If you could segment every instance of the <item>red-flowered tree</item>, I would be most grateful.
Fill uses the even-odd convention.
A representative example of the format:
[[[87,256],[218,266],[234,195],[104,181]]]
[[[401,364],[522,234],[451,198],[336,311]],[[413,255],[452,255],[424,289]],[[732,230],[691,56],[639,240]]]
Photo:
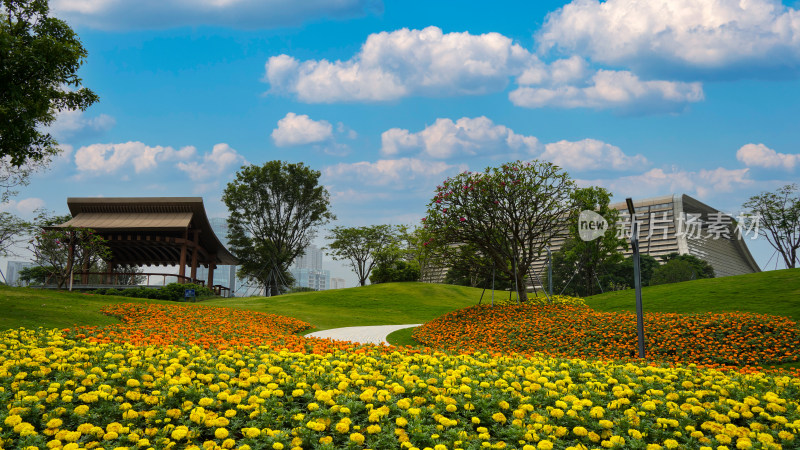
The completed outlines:
[[[476,248],[484,261],[488,259],[496,271],[509,277],[517,287],[518,298],[523,301],[527,300],[525,288],[533,262],[557,235],[564,233],[565,221],[569,220],[573,207],[571,194],[575,187],[574,183],[566,172],[552,163],[535,160],[530,162],[516,161],[494,168],[487,168],[485,172],[465,172],[445,180],[443,184],[437,187],[435,195],[428,205],[426,217],[423,221],[437,245],[451,245],[470,244]]]

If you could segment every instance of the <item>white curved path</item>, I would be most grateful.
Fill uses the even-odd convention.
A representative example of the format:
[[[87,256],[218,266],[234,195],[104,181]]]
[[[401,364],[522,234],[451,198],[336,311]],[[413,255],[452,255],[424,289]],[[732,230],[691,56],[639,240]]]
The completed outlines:
[[[328,338],[335,340],[343,340],[366,344],[387,344],[386,337],[394,331],[406,328],[417,327],[423,324],[407,324],[403,325],[389,325],[373,326],[347,327],[323,330],[304,335],[307,337]]]

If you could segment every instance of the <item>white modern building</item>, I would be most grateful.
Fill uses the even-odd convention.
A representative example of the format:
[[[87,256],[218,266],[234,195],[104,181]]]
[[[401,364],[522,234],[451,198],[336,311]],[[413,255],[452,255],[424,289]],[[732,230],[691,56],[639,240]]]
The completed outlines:
[[[5,283],[9,286],[27,286],[27,283],[20,282],[20,273],[24,268],[33,267],[37,264],[32,262],[14,261],[8,261],[5,276]]]
[[[310,288],[316,290],[326,290],[331,288],[331,282],[330,271],[323,269],[322,260],[323,251],[311,243],[305,250],[304,254],[296,258],[293,264],[290,268],[290,273],[295,277],[295,286]]]
[[[335,277],[334,277],[330,279],[330,289],[342,289],[346,287],[345,280],[346,279]]]

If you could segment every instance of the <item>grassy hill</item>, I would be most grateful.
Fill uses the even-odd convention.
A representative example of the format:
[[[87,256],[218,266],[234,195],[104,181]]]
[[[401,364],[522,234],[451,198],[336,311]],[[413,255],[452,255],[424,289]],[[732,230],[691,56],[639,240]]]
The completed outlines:
[[[735,311],[762,313],[791,317],[794,321],[800,321],[800,269],[780,270],[711,279],[703,279],[679,283],[645,287],[642,291],[642,300],[645,311],[657,312],[697,313],[704,312]],[[611,292],[586,298],[587,304],[596,310],[605,311],[635,311],[635,291],[631,290]]]
[[[291,294],[267,298],[263,297],[216,299],[197,303],[202,305],[228,307],[283,315],[297,318],[312,324],[319,330],[346,326],[424,323],[451,311],[477,303],[482,290],[467,287],[421,283],[392,283],[345,289]],[[110,303],[140,302],[161,303],[173,303],[162,301],[111,296],[90,295],[46,290],[0,286],[0,330],[21,327],[34,328],[40,326],[50,328],[63,328],[75,325],[102,325],[115,323],[116,319],[101,314],[98,310]]]

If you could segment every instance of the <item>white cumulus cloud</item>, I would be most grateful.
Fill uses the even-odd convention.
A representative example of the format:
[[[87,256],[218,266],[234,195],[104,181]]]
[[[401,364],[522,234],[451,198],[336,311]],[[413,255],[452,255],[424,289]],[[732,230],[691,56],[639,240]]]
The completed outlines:
[[[643,155],[627,156],[619,147],[594,139],[584,139],[579,141],[569,141],[563,140],[545,145],[545,151],[538,157],[567,169],[582,170],[608,169],[617,170],[625,170],[649,165],[648,160]]]
[[[196,151],[194,147],[189,146],[176,150],[171,147],[153,146],[148,146],[141,142],[125,142],[127,143],[95,144],[79,148],[75,153],[75,163],[79,172],[87,174],[110,174],[132,165],[137,174],[155,169],[163,161],[173,161],[189,159],[195,155]]]
[[[536,137],[517,134],[506,126],[494,124],[492,120],[482,116],[475,118],[462,117],[454,122],[448,118],[439,118],[433,124],[418,132],[413,133],[405,129],[394,128],[386,131],[381,135],[382,143],[381,153],[385,155],[394,155],[404,151],[417,150],[430,157],[440,159],[446,159],[456,156],[486,154],[502,154],[523,152],[529,154],[537,150],[540,144]]]
[[[271,136],[277,146],[281,147],[302,145],[325,142],[331,140],[333,136],[333,126],[328,122],[324,120],[318,121],[313,120],[307,115],[298,115],[290,111],[286,116],[278,121],[277,127],[272,132]]]
[[[614,71],[600,69],[584,84],[554,84],[547,86],[522,86],[509,93],[509,99],[517,106],[536,108],[546,107],[607,109],[612,108],[625,112],[670,112],[683,110],[688,103],[702,101],[704,97],[701,83],[657,80],[644,81],[630,71]]]
[[[116,122],[114,118],[104,113],[94,117],[87,117],[83,111],[79,110],[67,110],[56,113],[56,120],[49,126],[45,128],[45,132],[52,134],[58,140],[66,139],[83,134],[98,134],[108,130],[114,126]]]
[[[357,55],[346,61],[309,60],[301,62],[288,55],[272,56],[266,64],[266,78],[273,92],[295,94],[302,102],[321,103],[343,101],[385,101],[413,95],[439,96],[484,94],[504,89],[510,77],[520,73],[537,58],[509,38],[497,33],[474,35],[467,32],[457,33],[443,33],[441,29],[433,26],[420,30],[403,29],[391,32],[383,32],[370,35]]]
[[[613,179],[578,180],[581,185],[596,185],[606,187],[617,197],[634,197],[638,198],[669,193],[686,193],[702,198],[707,198],[729,193],[753,184],[753,180],[749,176],[749,169],[727,169],[720,167],[712,170],[704,169],[696,171],[689,171],[673,168],[667,171],[661,168],[655,168],[641,174],[621,177]]]
[[[225,143],[221,143],[214,145],[212,152],[203,155],[201,160],[189,161],[181,161],[177,163],[177,168],[188,174],[191,179],[197,181],[206,181],[210,179],[215,178],[230,171],[234,166],[243,164],[245,160],[237,151]]]
[[[71,24],[83,25],[104,30],[169,28],[183,26],[213,25],[255,29],[295,26],[308,21],[326,18],[345,19],[382,11],[382,0],[305,0],[301,1],[289,0],[139,0],[51,0],[50,7],[57,17],[67,20]]]
[[[326,184],[336,184],[343,181],[350,185],[354,183],[366,186],[377,186],[388,187],[394,190],[427,188],[433,186],[448,175],[456,173],[459,169],[463,170],[466,166],[456,166],[440,161],[430,161],[413,158],[402,158],[400,159],[386,159],[373,162],[340,163],[323,169]]]
[[[599,63],[626,66],[642,73],[677,73],[681,70],[696,74],[716,75],[731,69],[745,70],[749,74],[760,73],[770,77],[770,69],[783,69],[790,68],[796,72],[800,65],[800,11],[784,5],[778,0],[724,0],[708,1],[686,0],[575,0],[548,16],[537,38],[542,50],[557,48],[570,54],[577,53]]]
[[[737,159],[749,167],[776,168],[781,168],[787,170],[792,170],[796,165],[800,165],[800,154],[786,154],[777,152],[763,144],[754,144],[750,143],[743,146],[737,151],[736,155]]]

